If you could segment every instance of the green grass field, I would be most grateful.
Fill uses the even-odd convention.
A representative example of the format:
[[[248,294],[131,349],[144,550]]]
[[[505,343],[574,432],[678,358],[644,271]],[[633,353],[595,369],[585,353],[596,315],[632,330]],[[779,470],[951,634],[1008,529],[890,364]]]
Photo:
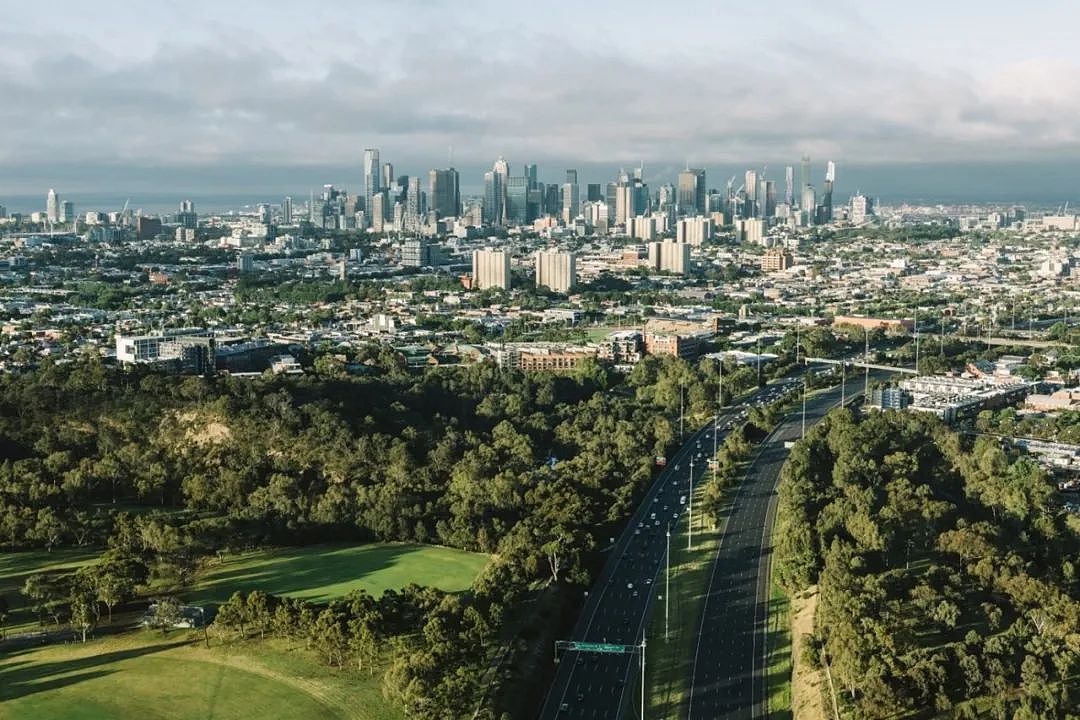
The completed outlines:
[[[355,589],[363,589],[377,598],[387,589],[397,589],[411,582],[453,592],[467,589],[489,560],[489,556],[442,547],[396,543],[352,546],[324,545],[255,551],[225,557],[222,562],[214,561],[197,576],[194,588],[183,595],[185,601],[195,603],[223,602],[235,591],[248,592],[257,589],[273,595],[300,598],[319,603],[343,596]]]
[[[35,629],[37,625],[37,618],[26,606],[20,591],[28,576],[35,573],[53,571],[72,570],[92,562],[97,555],[97,551],[77,548],[71,549],[55,550],[51,552],[41,551],[0,552],[0,598],[7,600],[10,615],[3,629],[8,633],[25,631]]]
[[[792,674],[793,668],[790,599],[784,590],[770,577],[771,596],[769,603],[766,672],[766,682],[767,704],[769,717],[789,720],[792,716]]]
[[[382,698],[379,675],[371,676],[347,669],[340,671],[314,663],[304,652],[289,648],[284,641],[246,642],[206,648],[188,632],[175,632],[164,638],[156,632],[137,631],[80,645],[51,646],[0,656],[0,717],[4,720],[38,720],[49,717],[70,720],[102,720],[116,718],[139,718],[143,720],[182,720],[258,718],[262,720],[397,720],[402,716]]]

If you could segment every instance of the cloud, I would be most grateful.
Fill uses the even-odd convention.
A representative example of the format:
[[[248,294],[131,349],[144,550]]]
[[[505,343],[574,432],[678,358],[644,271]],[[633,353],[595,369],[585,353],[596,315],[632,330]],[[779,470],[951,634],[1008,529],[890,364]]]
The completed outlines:
[[[1079,140],[1073,119],[1080,110],[1080,73],[1068,60],[1024,60],[986,71],[937,68],[796,32],[802,40],[749,52],[717,42],[713,51],[667,49],[662,55],[644,51],[645,43],[583,43],[571,37],[541,30],[510,36],[490,26],[468,29],[462,24],[401,30],[388,45],[386,36],[326,27],[327,44],[308,34],[289,41],[223,26],[154,44],[151,51],[118,57],[106,42],[60,34],[47,43],[29,34],[0,33],[0,162],[10,167],[35,163],[114,164],[165,166],[359,164],[363,147],[381,146],[385,158],[422,167],[440,163],[451,144],[457,157],[483,163],[499,154],[559,163],[718,162],[792,160],[805,152],[867,162],[1006,159],[1076,152]],[[861,18],[854,26],[878,42]]]

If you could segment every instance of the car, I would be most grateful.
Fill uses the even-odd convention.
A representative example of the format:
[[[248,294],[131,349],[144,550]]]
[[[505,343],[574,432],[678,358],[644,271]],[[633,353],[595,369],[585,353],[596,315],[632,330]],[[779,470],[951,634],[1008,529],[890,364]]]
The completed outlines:
[[[638,591],[636,590],[634,590],[632,594],[633,597],[638,597]]]
[[[654,513],[653,511],[650,515],[650,519],[654,519],[655,521],[656,515],[655,511]]]
[[[646,578],[643,582],[647,585],[651,585],[652,581],[652,578]]]
[[[655,520],[654,522],[654,526],[659,526],[660,522],[659,520]]]
[[[682,494],[679,501],[680,505],[685,505],[686,503],[686,496]]]
[[[565,703],[565,702],[560,704],[559,711],[562,712],[567,712],[569,711],[569,707],[568,703]]]
[[[633,584],[634,583],[631,582],[627,583],[627,589],[633,589]]]
[[[677,463],[674,467],[675,472],[676,471],[679,471],[680,467]]]

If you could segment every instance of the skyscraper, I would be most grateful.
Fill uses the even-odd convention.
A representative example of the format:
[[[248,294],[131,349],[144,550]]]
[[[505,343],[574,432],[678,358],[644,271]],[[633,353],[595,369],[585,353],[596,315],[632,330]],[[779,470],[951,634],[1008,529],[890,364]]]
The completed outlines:
[[[446,169],[432,169],[429,173],[429,188],[428,199],[430,209],[436,211],[440,217],[457,217],[460,213],[459,174],[453,167]]]
[[[493,225],[500,224],[500,184],[501,178],[493,171],[489,171],[484,173],[484,186],[483,219],[485,223]]]
[[[511,225],[523,225],[529,221],[528,204],[528,177],[509,177],[507,191],[507,223]]]
[[[679,173],[678,180],[677,201],[678,213],[683,216],[705,214],[706,178],[705,169],[687,169]]]
[[[537,164],[526,164],[524,167],[524,176],[527,181],[527,185],[528,189],[533,190],[538,187],[538,183]]]
[[[393,163],[387,162],[382,165],[382,178],[381,185],[382,189],[390,189],[395,183]]]
[[[379,157],[379,150],[374,148],[367,148],[364,152],[365,212],[366,217],[370,218],[373,201],[373,197],[381,188],[381,178],[382,168]]]
[[[801,162],[801,188],[805,188],[811,184],[810,167],[811,160],[809,155],[804,155]]]
[[[415,232],[419,231],[422,216],[427,212],[424,203],[423,191],[420,188],[420,177],[413,177],[409,180],[407,193],[405,213],[405,230]]]
[[[567,182],[563,185],[562,192],[562,208],[563,220],[569,226],[577,216],[580,210],[579,188],[576,183]]]
[[[509,174],[509,164],[501,155],[494,164],[492,171],[498,180],[496,188],[497,216],[496,224],[505,224],[506,220],[506,190],[508,186]]]
[[[589,183],[587,186],[587,195],[586,200],[589,202],[595,202],[604,200],[602,189],[600,183]]]
[[[794,202],[794,170],[792,166],[787,166],[785,169],[785,202],[790,206],[792,206]]]
[[[744,177],[744,185],[747,198],[751,203],[755,203],[758,199],[757,195],[758,189],[758,176],[755,170],[746,170]],[[753,214],[752,208],[749,214]]]
[[[282,220],[284,225],[291,225],[293,221],[293,202],[291,196],[287,196],[283,199],[282,206]]]
[[[46,214],[47,219],[51,222],[59,222],[60,210],[59,199],[54,189],[50,188],[47,195]]]
[[[578,184],[578,174],[576,169],[566,169],[566,183],[571,184]]]

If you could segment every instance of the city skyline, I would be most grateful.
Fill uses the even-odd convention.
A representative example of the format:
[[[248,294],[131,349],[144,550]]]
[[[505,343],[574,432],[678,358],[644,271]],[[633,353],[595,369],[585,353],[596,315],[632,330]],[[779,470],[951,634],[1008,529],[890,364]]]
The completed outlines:
[[[786,2],[736,15],[693,1],[676,18],[654,6],[641,6],[624,18],[602,2],[583,9],[556,3],[549,12],[465,13],[445,2],[412,2],[332,23],[292,13],[283,4],[234,4],[201,21],[200,1],[175,9],[95,4],[92,14],[74,3],[55,3],[79,36],[27,8],[12,8],[0,51],[0,89],[3,93],[0,192],[23,186],[45,168],[77,175],[144,175],[166,182],[176,171],[211,180],[226,166],[239,176],[233,187],[259,180],[262,167],[360,166],[363,147],[377,147],[402,166],[444,167],[449,152],[478,164],[501,154],[545,166],[667,164],[689,157],[695,166],[791,162],[804,152],[848,164],[1009,162],[1046,163],[1080,156],[1080,138],[1072,122],[1077,51],[1041,29],[1076,15],[1065,3],[1044,3],[1015,17],[1004,5],[963,2],[944,8],[923,1],[908,5],[904,14],[838,3],[811,12]],[[653,38],[646,50],[607,38]],[[182,19],[188,31],[180,38],[170,31]],[[952,32],[960,16],[965,33]]]

